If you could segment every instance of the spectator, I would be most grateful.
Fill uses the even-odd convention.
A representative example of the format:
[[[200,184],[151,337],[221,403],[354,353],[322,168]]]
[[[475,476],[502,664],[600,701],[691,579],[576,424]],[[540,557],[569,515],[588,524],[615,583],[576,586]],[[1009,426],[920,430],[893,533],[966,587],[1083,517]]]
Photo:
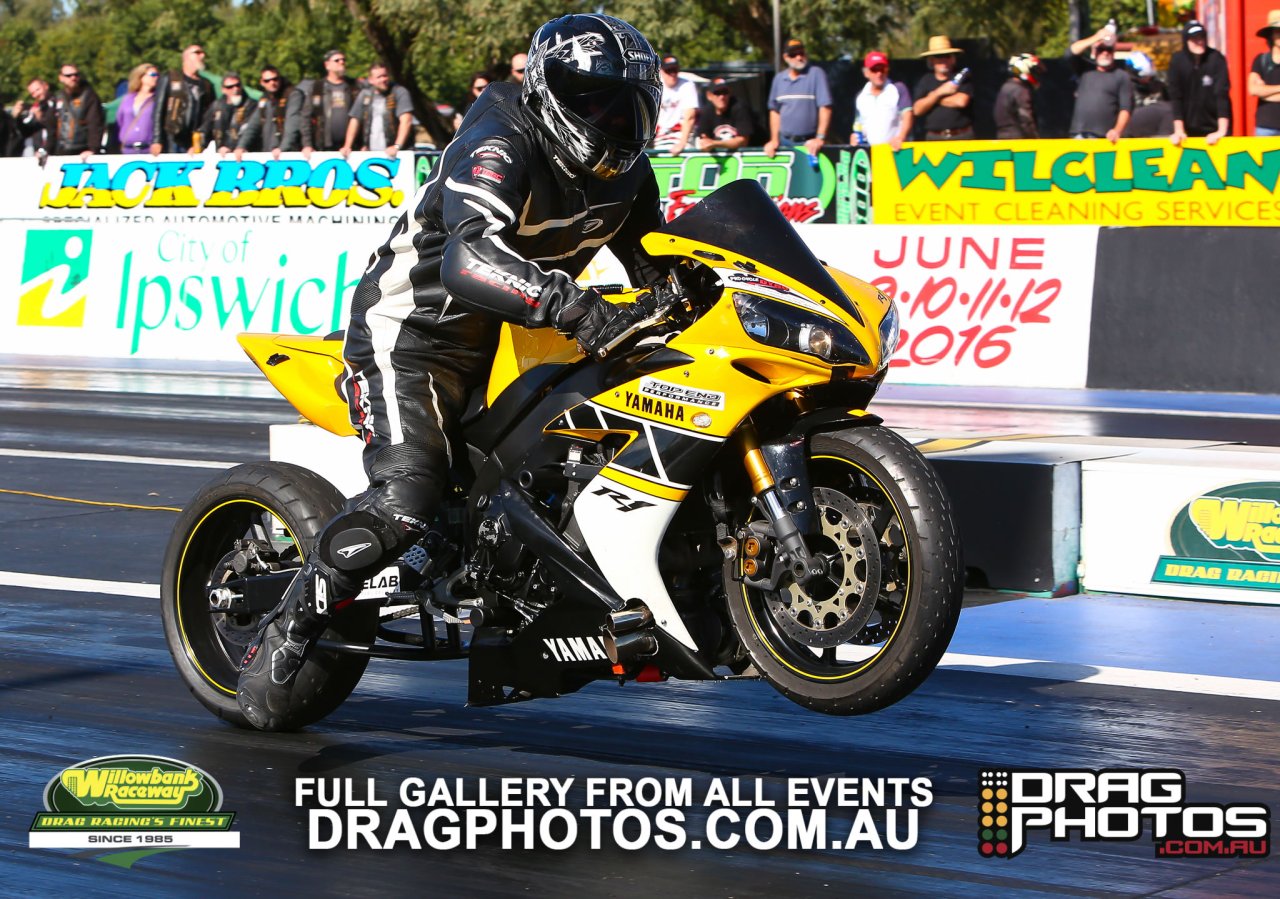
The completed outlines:
[[[60,79],[63,89],[54,100],[55,127],[54,132],[54,147],[50,155],[79,155],[83,160],[94,153],[101,151],[104,133],[105,119],[102,103],[92,88],[86,83],[77,65],[64,63],[60,68]]]
[[[159,80],[154,110],[153,138],[152,153],[170,152],[177,153],[201,151],[193,139],[209,107],[214,102],[215,92],[212,84],[199,74],[205,67],[206,53],[200,46],[193,44],[183,50],[181,70],[172,70]]]
[[[348,119],[359,89],[354,78],[346,76],[346,57],[343,51],[334,49],[327,52],[324,58],[325,77],[318,79],[306,79],[299,84],[298,89],[303,95],[307,113],[302,117],[301,138],[303,152],[308,155],[314,150],[333,151],[340,150],[344,143]]]
[[[1184,49],[1173,55],[1168,71],[1170,99],[1173,107],[1174,132],[1170,139],[1177,146],[1188,136],[1202,136],[1210,146],[1231,132],[1230,78],[1226,60],[1220,52],[1208,47],[1206,30],[1199,21],[1191,20],[1184,26],[1183,35]]]
[[[413,121],[413,104],[407,89],[391,81],[387,66],[376,62],[370,69],[367,87],[357,96],[350,118],[343,153],[348,154],[354,149],[377,151],[385,151],[387,155],[394,158],[399,148],[407,148]]]
[[[657,131],[651,145],[657,150],[664,150],[677,157],[687,146],[693,133],[693,128],[697,118],[699,105],[696,87],[691,81],[680,76],[680,64],[675,56],[666,56],[661,59],[660,72],[662,84],[662,97],[657,120]]]
[[[0,155],[8,157],[21,156],[23,148],[23,137],[14,116],[9,109],[0,108]]]
[[[476,72],[471,75],[468,99],[454,115],[453,122],[455,132],[461,125],[462,121],[488,85],[496,80],[490,72]]]
[[[850,137],[850,144],[866,143],[870,145],[889,144],[894,151],[898,151],[910,134],[914,121],[911,94],[904,84],[889,78],[889,58],[882,51],[871,51],[863,59],[863,74],[867,81],[855,99],[854,133]]]
[[[964,73],[957,75],[955,71],[958,56],[964,50],[953,47],[948,35],[930,36],[927,50],[919,55],[929,60],[932,71],[924,75],[917,84],[913,112],[922,122],[926,140],[968,140],[974,137],[972,107],[974,88]]]
[[[1155,77],[1154,65],[1144,52],[1132,55],[1128,61],[1134,73],[1135,106],[1123,136],[1129,138],[1170,137],[1173,133],[1173,112],[1164,83]]]
[[[1127,71],[1117,67],[1115,55],[1115,30],[1105,26],[1092,36],[1081,39],[1071,44],[1068,55],[1079,76],[1075,106],[1069,132],[1075,138],[1105,138],[1115,144],[1124,133],[1134,105],[1132,81]],[[1091,51],[1091,59],[1084,59],[1084,53]]]
[[[301,150],[301,134],[305,96],[271,64],[261,69],[260,82],[263,93],[242,129],[236,147],[237,151],[271,152],[277,159],[281,153]]]
[[[1258,55],[1253,61],[1248,79],[1248,93],[1258,98],[1258,104],[1255,123],[1255,136],[1280,136],[1280,8],[1268,13],[1267,25],[1258,31],[1257,35],[1268,42],[1268,50]]]
[[[523,84],[527,58],[527,53],[517,53],[512,56],[510,63],[510,80],[514,83],[519,84]]]
[[[998,139],[1035,139],[1039,137],[1034,110],[1033,93],[1038,84],[1042,68],[1038,56],[1024,52],[1009,59],[1010,76],[1002,86],[997,96],[994,112],[994,117],[997,128],[996,135]]]
[[[52,149],[53,141],[51,131],[55,118],[54,105],[49,83],[39,78],[30,81],[26,87],[32,102],[26,103],[20,100],[15,103],[13,114],[17,128],[24,141],[22,156],[45,156]]]
[[[132,69],[128,78],[128,87],[117,108],[116,120],[118,137],[122,153],[135,155],[148,152],[153,143],[154,105],[159,72],[157,67],[149,63],[142,63]]]
[[[737,150],[748,144],[754,128],[750,110],[733,96],[730,84],[723,78],[714,78],[705,92],[709,106],[698,112],[696,148],[701,151],[716,149]]]
[[[222,79],[222,95],[209,109],[199,129],[200,142],[203,146],[216,145],[220,155],[225,155],[236,149],[247,121],[251,118],[256,106],[247,99],[240,76],[235,72],[227,72]]]
[[[770,137],[763,148],[766,155],[772,157],[780,147],[803,146],[809,155],[816,156],[825,142],[831,115],[832,101],[825,72],[817,66],[810,66],[804,44],[793,38],[784,46],[783,55],[788,67],[774,76],[768,101]]]

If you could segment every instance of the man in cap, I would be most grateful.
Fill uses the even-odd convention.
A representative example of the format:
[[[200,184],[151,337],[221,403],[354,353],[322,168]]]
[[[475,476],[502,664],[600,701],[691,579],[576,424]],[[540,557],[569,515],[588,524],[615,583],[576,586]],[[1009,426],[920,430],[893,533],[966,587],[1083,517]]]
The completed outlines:
[[[1230,77],[1225,56],[1207,45],[1207,35],[1203,24],[1192,19],[1183,28],[1184,49],[1174,54],[1169,67],[1169,91],[1174,113],[1174,132],[1170,139],[1177,146],[1188,136],[1203,136],[1210,146],[1231,131]]]
[[[1105,26],[1093,35],[1076,41],[1070,46],[1068,54],[1079,77],[1075,106],[1069,132],[1075,138],[1105,138],[1113,143],[1118,142],[1126,127],[1134,106],[1132,81],[1127,71],[1117,66],[1115,54],[1115,30],[1109,26]]]
[[[870,51],[863,59],[863,73],[867,81],[855,100],[855,117],[854,132],[850,138],[851,145],[865,141],[869,145],[888,143],[895,152],[910,135],[914,120],[911,96],[904,83],[889,80],[889,58],[882,51]]]
[[[732,93],[730,83],[723,78],[716,78],[707,86],[706,95],[709,106],[699,111],[696,143],[697,149],[703,151],[715,149],[736,150],[747,145],[754,129],[750,110],[743,104],[739,103]]]
[[[928,49],[919,55],[930,62],[932,71],[924,75],[917,84],[913,113],[922,120],[926,140],[968,140],[974,138],[972,107],[974,88],[964,71],[957,76],[955,69],[959,54],[963,53],[963,49],[954,47],[947,35],[929,37]]]
[[[784,46],[783,55],[787,68],[776,75],[772,83],[768,101],[770,138],[764,146],[764,153],[772,158],[780,147],[803,146],[808,155],[815,156],[825,143],[831,116],[832,101],[825,71],[809,63],[804,44],[793,38]]]
[[[660,75],[662,86],[662,95],[657,123],[657,131],[652,145],[656,149],[668,151],[672,156],[680,155],[688,145],[698,113],[698,102],[697,89],[691,81],[680,76],[680,64],[675,56],[667,55],[661,59]]]
[[[1254,132],[1256,136],[1280,136],[1280,9],[1270,11],[1267,17],[1267,24],[1256,33],[1267,41],[1268,50],[1258,55],[1253,61],[1247,84],[1249,94],[1258,98],[1258,103]]]

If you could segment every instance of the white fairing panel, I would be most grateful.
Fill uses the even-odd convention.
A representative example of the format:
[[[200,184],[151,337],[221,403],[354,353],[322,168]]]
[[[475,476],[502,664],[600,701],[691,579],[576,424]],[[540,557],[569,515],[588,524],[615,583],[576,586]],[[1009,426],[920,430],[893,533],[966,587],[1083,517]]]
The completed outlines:
[[[574,504],[574,515],[589,549],[602,573],[621,598],[640,598],[650,609],[658,626],[692,650],[697,647],[676,610],[663,582],[658,563],[658,550],[666,529],[680,504],[641,493],[600,474],[588,483]]]

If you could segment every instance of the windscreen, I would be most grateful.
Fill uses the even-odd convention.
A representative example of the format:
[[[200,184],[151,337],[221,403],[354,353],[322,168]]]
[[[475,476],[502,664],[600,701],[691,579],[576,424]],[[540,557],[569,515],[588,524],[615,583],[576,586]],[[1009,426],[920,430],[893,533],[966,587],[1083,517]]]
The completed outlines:
[[[738,180],[729,183],[709,195],[688,211],[659,229],[661,233],[700,241],[736,255],[742,256],[789,275],[833,302],[860,322],[863,318],[854,304],[828,273],[757,181]]]

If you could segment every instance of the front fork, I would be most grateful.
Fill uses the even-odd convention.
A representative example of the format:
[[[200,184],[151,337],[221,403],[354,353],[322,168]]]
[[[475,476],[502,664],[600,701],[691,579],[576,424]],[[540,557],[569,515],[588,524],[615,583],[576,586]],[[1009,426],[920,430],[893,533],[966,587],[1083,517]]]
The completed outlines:
[[[783,551],[785,570],[802,586],[829,573],[826,559],[810,553],[803,535],[814,533],[817,526],[816,513],[812,506],[812,489],[809,477],[806,451],[807,441],[804,436],[789,435],[781,440],[761,445],[754,428],[749,425],[739,431],[738,438],[741,457],[751,483],[753,502],[765,516],[775,539]],[[781,573],[776,565],[772,576],[755,581],[748,577],[749,585],[775,590]]]

